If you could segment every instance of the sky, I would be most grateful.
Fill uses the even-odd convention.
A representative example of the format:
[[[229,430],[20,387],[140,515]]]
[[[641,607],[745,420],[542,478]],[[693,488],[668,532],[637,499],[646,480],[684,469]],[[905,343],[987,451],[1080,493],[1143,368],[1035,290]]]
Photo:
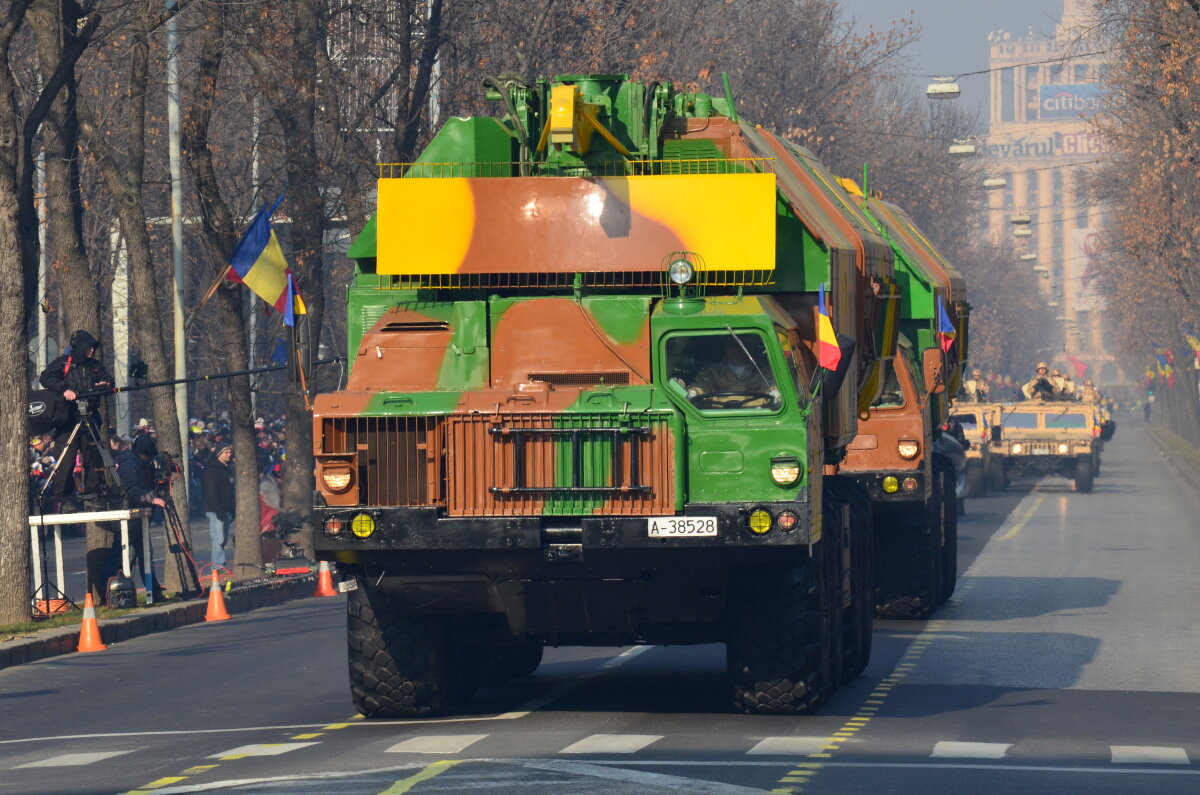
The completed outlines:
[[[909,48],[912,72],[921,75],[956,75],[988,68],[988,33],[1002,29],[1023,36],[1032,25],[1035,33],[1052,33],[1062,10],[1062,0],[841,0],[845,15],[854,18],[863,30],[869,25],[885,30],[895,18],[913,17],[920,32],[920,40]],[[963,91],[960,101],[982,110],[987,106],[987,76],[974,76],[959,81]],[[922,77],[914,79],[924,85],[930,81]]]

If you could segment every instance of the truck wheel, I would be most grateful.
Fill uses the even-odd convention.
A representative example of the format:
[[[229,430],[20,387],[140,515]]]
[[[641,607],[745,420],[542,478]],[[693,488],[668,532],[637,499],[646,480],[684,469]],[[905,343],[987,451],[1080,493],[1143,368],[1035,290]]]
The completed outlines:
[[[820,705],[830,677],[831,639],[826,605],[827,587],[823,574],[825,550],[819,549],[811,562],[781,570],[752,570],[741,573],[731,581],[727,646],[727,667],[735,708],[749,714],[809,714]]]
[[[935,495],[924,508],[905,512],[876,522],[875,552],[876,586],[876,617],[888,619],[925,619],[931,614],[938,604],[941,571],[940,548],[942,509],[940,495]]]
[[[1091,456],[1077,459],[1074,480],[1076,491],[1082,493],[1088,493],[1092,491],[1094,479],[1093,464]]]
[[[967,497],[976,498],[987,496],[988,486],[985,474],[983,464],[968,464],[966,471]]]
[[[940,556],[941,572],[939,604],[944,603],[952,594],[956,588],[957,574],[957,500],[954,495],[954,486],[955,480],[953,466],[947,462],[935,460],[934,467],[935,475],[939,476],[942,488],[944,506]]]
[[[449,649],[444,626],[437,618],[411,616],[392,604],[385,594],[372,591],[360,581],[359,588],[347,594],[347,615],[349,670],[353,703],[360,714],[367,718],[423,717],[437,714],[446,703]]]
[[[869,494],[861,484],[853,478],[839,477],[826,480],[826,489],[834,488],[839,504],[848,504],[850,508],[849,544],[852,603],[843,608],[842,639],[842,660],[841,683],[846,684],[861,674],[869,662],[873,637],[873,624],[875,611],[872,566],[873,519]]]
[[[1008,480],[1006,476],[1003,462],[996,462],[994,459],[989,470],[989,489],[994,492],[1000,492],[1006,489]]]

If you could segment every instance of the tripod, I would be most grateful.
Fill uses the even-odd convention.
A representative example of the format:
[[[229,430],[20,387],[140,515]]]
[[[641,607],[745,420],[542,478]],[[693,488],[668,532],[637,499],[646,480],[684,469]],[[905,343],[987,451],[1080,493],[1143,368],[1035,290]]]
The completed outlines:
[[[37,494],[37,507],[44,517],[38,528],[41,580],[30,596],[36,610],[50,615],[53,601],[60,601],[74,608],[78,607],[59,587],[50,581],[48,566],[44,516],[44,509],[47,498],[55,491],[65,492],[65,488],[59,489],[54,488],[63,479],[70,476],[69,471],[59,475],[61,467],[74,465],[72,451],[78,449],[85,468],[84,482],[86,489],[87,477],[86,471],[88,454],[84,452],[84,445],[91,444],[98,454],[103,465],[103,472],[107,487],[104,491],[105,495],[123,494],[116,473],[115,464],[92,419],[89,402],[85,399],[77,399],[77,405],[79,418],[59,450],[45,482]],[[44,612],[39,609],[42,604],[46,605]]]

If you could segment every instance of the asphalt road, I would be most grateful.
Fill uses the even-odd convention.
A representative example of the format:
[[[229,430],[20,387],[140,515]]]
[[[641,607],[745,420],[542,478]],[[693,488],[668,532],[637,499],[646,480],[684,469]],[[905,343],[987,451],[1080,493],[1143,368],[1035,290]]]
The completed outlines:
[[[231,792],[254,793],[441,793],[480,790],[497,793],[974,793],[1200,793],[1200,587],[1200,500],[1177,479],[1139,426],[1123,427],[1106,451],[1104,469],[1093,494],[1076,494],[1068,481],[1056,478],[1019,483],[1009,493],[970,502],[961,526],[959,591],[929,622],[878,622],[869,670],[812,718],[757,717],[732,714],[727,707],[722,646],[550,650],[536,675],[502,688],[486,689],[455,715],[428,721],[367,722],[353,718],[345,673],[343,598],[313,599],[128,641],[98,653],[72,655],[0,671],[0,793]]]

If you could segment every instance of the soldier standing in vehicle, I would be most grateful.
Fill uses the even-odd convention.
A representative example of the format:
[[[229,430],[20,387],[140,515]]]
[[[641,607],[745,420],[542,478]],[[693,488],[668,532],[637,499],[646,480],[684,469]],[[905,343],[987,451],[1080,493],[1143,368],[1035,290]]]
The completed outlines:
[[[1080,396],[1083,403],[1091,405],[1100,405],[1102,401],[1100,394],[1094,385],[1094,382],[1090,379],[1086,379]]]
[[[1022,386],[1021,390],[1026,399],[1052,399],[1056,391],[1056,386],[1051,380],[1049,367],[1046,362],[1038,362],[1032,379]]]
[[[1050,377],[1051,381],[1054,385],[1056,393],[1055,397],[1062,400],[1071,399],[1075,398],[1076,388],[1074,382],[1067,376],[1058,369],[1053,369],[1050,373]]]
[[[971,378],[966,381],[963,386],[966,396],[967,402],[977,402],[982,403],[987,401],[989,393],[989,386],[982,376],[980,368],[973,368],[971,372]]]

